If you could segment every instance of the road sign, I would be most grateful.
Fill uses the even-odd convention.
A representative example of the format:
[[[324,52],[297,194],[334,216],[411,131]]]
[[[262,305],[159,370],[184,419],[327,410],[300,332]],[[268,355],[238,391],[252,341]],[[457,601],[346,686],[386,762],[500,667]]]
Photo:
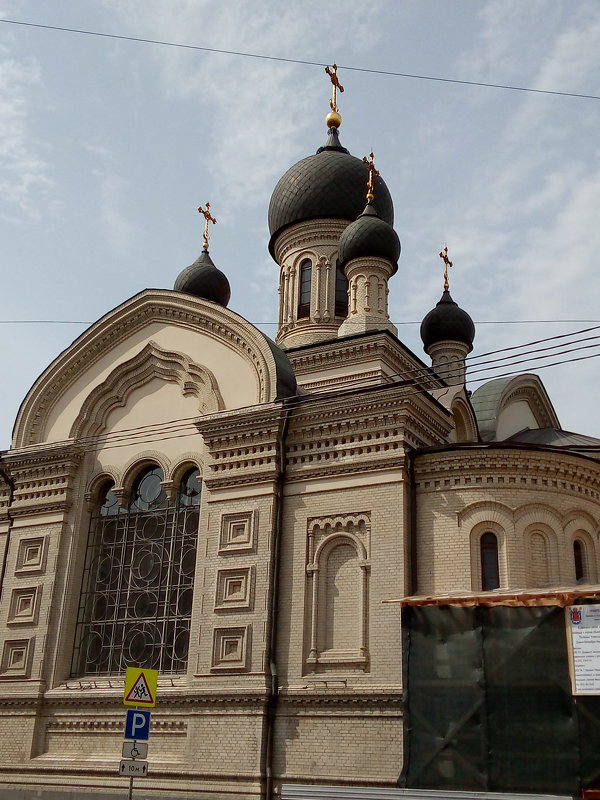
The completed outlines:
[[[130,777],[139,776],[144,776],[148,774],[148,761],[128,760],[124,759],[120,761],[119,772],[121,775]]]
[[[158,676],[158,670],[149,669],[134,667],[128,667],[126,671],[124,698],[123,703],[127,706],[140,706],[151,707],[155,705],[156,701],[156,692]]]
[[[122,755],[124,759],[134,759],[138,758],[143,759],[147,758],[148,746],[147,742],[124,741],[122,748]]]
[[[125,735],[125,739],[143,741],[147,741],[149,737],[149,733],[151,712],[147,710],[135,709],[127,709],[126,716]]]

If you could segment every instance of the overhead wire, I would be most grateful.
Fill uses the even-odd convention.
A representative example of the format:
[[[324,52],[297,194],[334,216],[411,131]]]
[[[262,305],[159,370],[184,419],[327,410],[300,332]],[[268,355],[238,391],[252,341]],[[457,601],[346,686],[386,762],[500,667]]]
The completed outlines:
[[[141,37],[128,36],[97,31],[59,26],[2,18],[1,23],[61,32],[146,44],[248,58],[308,66],[324,67],[329,65],[322,62],[234,50],[223,49]],[[475,81],[412,73],[339,64],[337,68],[351,71],[386,76],[488,88],[585,99],[600,100],[600,96],[590,94],[544,89],[506,84]]]
[[[80,437],[76,439],[76,444],[88,451],[96,451],[104,449],[112,449],[199,435],[195,423],[201,418],[200,414],[190,417],[126,429],[112,433]],[[426,391],[425,387],[414,388],[416,381],[410,379],[391,383],[373,384],[367,385],[363,383],[353,388],[346,386],[342,392],[336,395],[329,391],[296,397],[298,404],[293,410],[293,416],[296,421],[329,411],[347,404],[348,399],[358,389],[366,389],[362,396],[356,395],[358,402],[354,402],[354,408],[358,410],[373,406],[372,394],[387,390],[398,384],[402,384],[407,391],[403,395],[405,399],[422,394]],[[536,366],[536,370],[599,357],[600,352],[574,358],[564,359]],[[470,384],[486,382],[495,378],[514,377],[529,372],[527,368],[500,373],[492,378],[482,377],[469,380]],[[271,416],[261,418],[262,423],[277,422],[280,416],[279,410],[275,410]],[[437,376],[428,371],[426,376],[430,381]],[[242,412],[247,409],[242,408],[229,410]],[[452,388],[441,384],[437,389]]]

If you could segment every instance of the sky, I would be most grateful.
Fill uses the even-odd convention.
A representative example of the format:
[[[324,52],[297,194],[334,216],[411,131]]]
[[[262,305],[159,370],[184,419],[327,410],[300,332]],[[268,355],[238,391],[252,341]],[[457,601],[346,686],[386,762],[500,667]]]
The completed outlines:
[[[201,252],[203,224],[196,207],[209,201],[218,224],[211,228],[210,255],[233,287],[229,306],[274,338],[276,333],[278,268],[267,252],[269,196],[282,173],[325,143],[331,85],[322,65],[337,63],[344,94],[338,94],[342,144],[359,158],[371,152],[395,202],[395,227],[403,244],[398,273],[390,280],[390,315],[403,342],[424,360],[418,323],[440,298],[444,275],[439,250],[449,247],[451,296],[473,317],[477,326],[469,388],[508,369],[476,373],[491,357],[480,354],[585,330],[579,349],[511,367],[539,371],[564,429],[600,437],[598,337],[600,321],[600,100],[567,95],[600,95],[600,1],[591,0],[351,0],[221,0],[0,0],[0,19],[181,44],[184,48],[0,22],[0,324],[3,376],[0,398],[0,449],[8,448],[18,407],[39,373],[92,322],[144,288],[171,288],[179,272]],[[451,81],[517,86],[566,95],[494,88]],[[193,48],[270,56],[256,58]],[[574,340],[569,336],[530,349]],[[567,362],[545,368],[547,361]]]

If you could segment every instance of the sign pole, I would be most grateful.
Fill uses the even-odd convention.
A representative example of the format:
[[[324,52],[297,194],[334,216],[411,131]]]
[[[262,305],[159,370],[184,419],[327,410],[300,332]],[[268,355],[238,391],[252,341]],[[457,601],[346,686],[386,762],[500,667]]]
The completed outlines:
[[[128,800],[132,800],[133,792],[134,777],[130,775],[129,785]]]

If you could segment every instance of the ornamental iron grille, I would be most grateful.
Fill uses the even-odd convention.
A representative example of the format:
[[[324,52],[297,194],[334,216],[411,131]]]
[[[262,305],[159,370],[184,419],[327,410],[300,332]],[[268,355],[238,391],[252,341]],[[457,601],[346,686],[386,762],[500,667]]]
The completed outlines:
[[[141,471],[134,484],[128,508],[121,507],[111,482],[104,485],[91,519],[79,612],[72,672],[74,676],[120,674],[129,666],[141,666],[171,673],[184,672],[187,664],[201,490],[199,470],[191,469],[183,476],[174,501],[168,498],[163,485],[164,476],[161,468],[151,466]]]

